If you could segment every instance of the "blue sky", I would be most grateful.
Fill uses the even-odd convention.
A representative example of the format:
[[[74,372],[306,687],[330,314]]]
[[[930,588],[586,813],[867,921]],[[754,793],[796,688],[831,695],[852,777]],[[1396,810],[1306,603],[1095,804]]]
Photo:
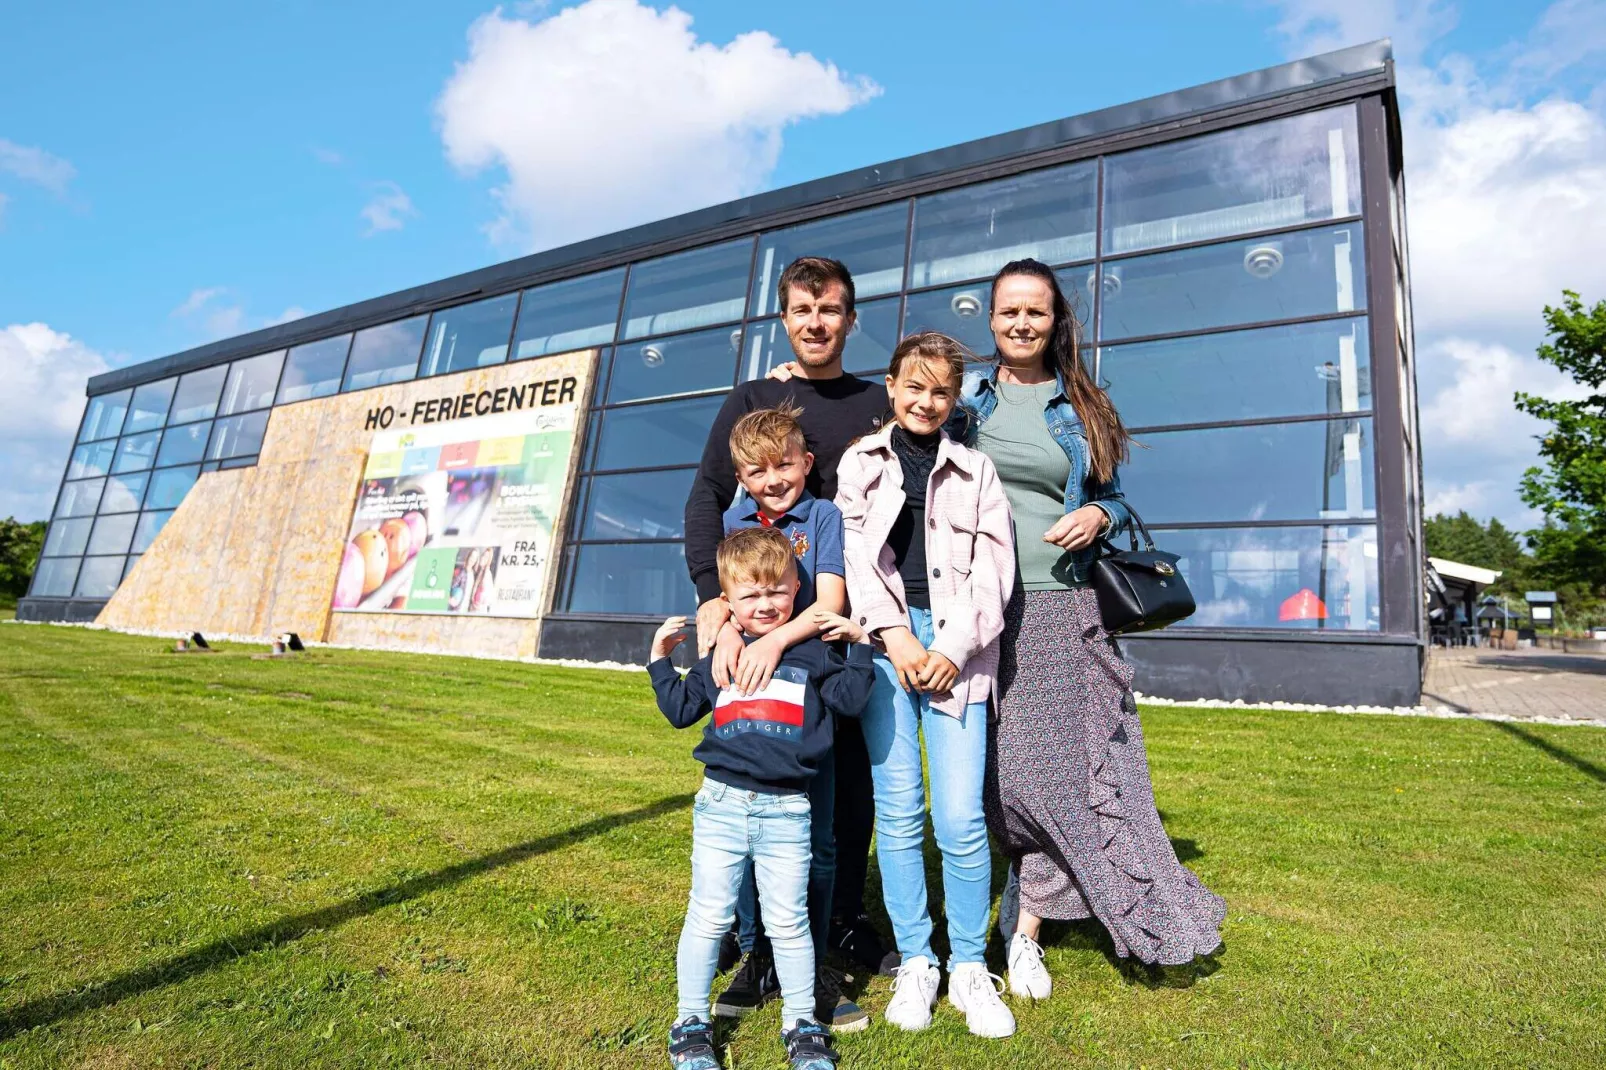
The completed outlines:
[[[0,445],[18,478],[0,494],[0,514],[43,515],[88,374],[501,260],[549,244],[718,200],[1159,93],[1382,35],[1395,36],[1406,101],[1424,419],[1441,396],[1454,417],[1498,408],[1488,387],[1555,389],[1529,357],[1538,339],[1538,307],[1562,287],[1606,289],[1588,247],[1606,234],[1580,225],[1529,228],[1525,250],[1462,220],[1527,208],[1542,217],[1606,215],[1600,65],[1606,8],[1581,0],[1550,6],[1398,0],[1181,0],[1171,4],[974,3],[761,5],[683,0],[689,22],[633,0],[504,7],[442,1],[427,4],[119,5],[37,7],[7,25],[0,108],[0,362],[29,388],[0,402]],[[1429,502],[1522,519],[1510,487],[1530,450],[1522,441],[1496,452],[1471,425],[1428,442]],[[1446,277],[1482,258],[1482,286],[1503,297],[1484,303],[1457,278],[1436,289],[1423,270]],[[591,109],[579,131],[551,118],[553,93]],[[1510,256],[1530,259],[1538,276],[1514,286],[1497,269]],[[710,54],[742,38],[747,60]],[[1532,431],[1501,416],[1511,439]],[[826,101],[812,115],[797,97]]]

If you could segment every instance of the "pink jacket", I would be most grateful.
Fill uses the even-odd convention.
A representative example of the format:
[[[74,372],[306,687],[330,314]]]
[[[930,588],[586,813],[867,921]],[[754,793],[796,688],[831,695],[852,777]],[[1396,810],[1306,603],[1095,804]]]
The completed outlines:
[[[962,716],[965,706],[995,697],[1004,607],[1013,589],[1015,562],[1010,507],[991,459],[943,435],[928,486],[926,548],[935,639],[930,649],[947,657],[962,672],[952,691],[933,695],[932,708],[951,716]],[[900,464],[890,446],[891,425],[852,444],[839,463],[836,503],[843,515],[846,579],[853,618],[869,632],[909,624],[904,587],[886,540],[905,502]]]

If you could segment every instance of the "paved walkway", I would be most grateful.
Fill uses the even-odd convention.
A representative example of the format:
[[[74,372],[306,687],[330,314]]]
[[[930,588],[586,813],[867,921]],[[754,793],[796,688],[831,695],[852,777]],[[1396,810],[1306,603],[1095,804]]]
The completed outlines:
[[[1542,649],[1498,650],[1473,648],[1435,649],[1430,652],[1422,699],[1424,707],[1523,719],[1548,718],[1606,723],[1606,656],[1564,653]]]

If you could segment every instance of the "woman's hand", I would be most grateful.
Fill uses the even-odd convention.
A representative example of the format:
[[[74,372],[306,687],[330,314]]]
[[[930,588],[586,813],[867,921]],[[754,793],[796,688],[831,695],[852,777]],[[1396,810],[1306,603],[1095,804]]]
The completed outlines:
[[[854,643],[868,643],[868,637],[862,627],[847,617],[824,609],[817,609],[812,612],[810,619],[820,630],[822,639],[829,641],[845,640]]]
[[[894,666],[901,686],[907,691],[919,690],[919,678],[928,656],[927,650],[907,627],[881,629],[879,634],[885,647],[888,658]]]
[[[942,653],[929,652],[918,681],[920,690],[931,693],[938,693],[950,691],[959,677],[959,668]]]
[[[1061,517],[1043,536],[1043,541],[1056,545],[1065,550],[1078,550],[1091,545],[1109,523],[1109,515],[1101,508],[1095,505],[1087,505]]]
[[[728,622],[720,627],[713,645],[713,655],[711,665],[711,674],[716,685],[722,689],[730,687],[736,675],[745,646],[740,630],[732,623]]]
[[[668,656],[686,639],[687,616],[674,616],[667,619],[656,632],[653,638],[651,648],[651,659],[655,661]]]
[[[710,599],[699,606],[696,620],[699,657],[706,656],[713,648],[722,628],[730,618],[731,612],[729,604],[722,595]]]
[[[784,382],[790,380],[796,374],[797,366],[796,361],[789,361],[773,367],[764,378]]]
[[[768,684],[787,646],[774,631],[748,644],[740,653],[736,670],[731,682],[741,694],[751,695],[761,691]]]

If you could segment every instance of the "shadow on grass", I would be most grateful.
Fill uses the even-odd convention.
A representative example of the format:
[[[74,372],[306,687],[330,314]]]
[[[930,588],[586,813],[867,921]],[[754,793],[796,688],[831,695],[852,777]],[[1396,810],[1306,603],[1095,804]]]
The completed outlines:
[[[1553,744],[1539,736],[1510,722],[1489,721],[1493,727],[1515,737],[1599,782],[1606,783],[1606,769]]]
[[[680,794],[636,809],[594,819],[563,831],[518,844],[351,898],[319,909],[292,916],[211,943],[181,955],[72,989],[32,1000],[0,1014],[0,1042],[26,1030],[59,1022],[129,997],[178,983],[251,953],[291,943],[312,932],[333,930],[351,921],[485,873],[568,847],[618,828],[653,819],[690,806],[693,797]]]

